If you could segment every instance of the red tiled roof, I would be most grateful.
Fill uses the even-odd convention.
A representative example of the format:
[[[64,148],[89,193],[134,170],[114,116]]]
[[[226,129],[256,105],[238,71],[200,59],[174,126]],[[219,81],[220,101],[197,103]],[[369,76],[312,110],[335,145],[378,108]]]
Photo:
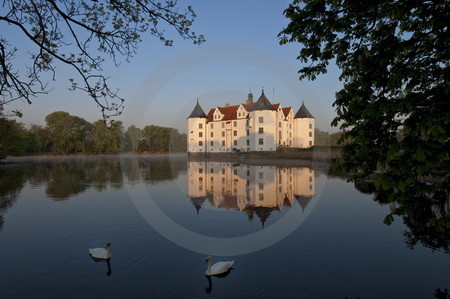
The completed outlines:
[[[221,119],[221,121],[228,120],[233,120],[237,119],[237,111],[240,106],[241,105],[232,105],[234,106],[212,108],[207,115],[207,122],[215,121],[214,120],[213,115],[216,108],[225,116]],[[256,104],[254,102],[250,103],[242,104],[242,105],[248,113],[251,109],[251,108]],[[287,116],[291,108],[292,107],[287,107],[289,108],[282,108],[285,116]],[[275,104],[271,106],[276,110],[278,110],[280,104]]]
[[[215,109],[214,107],[212,110],[211,108],[207,115],[207,123],[211,122],[212,120],[213,122],[213,116]]]
[[[222,114],[224,114],[224,117],[221,119],[224,120],[230,120],[237,119],[237,111],[240,105],[233,105],[235,106],[221,107],[217,107]]]
[[[290,107],[285,107],[287,108],[282,108],[284,116],[287,117],[289,113],[292,108]]]

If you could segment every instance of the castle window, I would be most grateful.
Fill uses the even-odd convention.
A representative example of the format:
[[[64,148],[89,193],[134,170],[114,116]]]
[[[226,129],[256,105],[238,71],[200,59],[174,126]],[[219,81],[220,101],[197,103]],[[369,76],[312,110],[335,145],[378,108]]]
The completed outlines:
[[[211,123],[210,128],[213,129],[213,123]]]
[[[263,134],[264,132],[264,128],[263,127],[259,127],[259,134]]]
[[[202,129],[203,127],[201,123],[199,125],[199,129]]]
[[[312,141],[309,141],[309,145],[312,146]]]
[[[259,145],[263,145],[263,141],[264,139],[263,138],[259,138]]]
[[[259,193],[259,199],[260,201],[264,200],[264,194],[263,193]]]
[[[250,140],[248,138],[247,141],[246,140],[248,147],[250,144]]]
[[[278,123],[280,128],[281,128],[281,122]]]
[[[212,142],[211,140],[210,145],[213,146],[214,144],[213,140]]]
[[[237,121],[234,121],[233,124],[234,127],[237,127]]]
[[[292,129],[292,124],[289,125],[290,129]]]
[[[212,131],[210,135],[211,135],[212,138],[213,136],[213,132]]]
[[[259,117],[259,123],[263,123],[264,119],[263,121],[263,117]]]
[[[203,173],[203,169],[201,168],[199,168],[199,172],[200,174]],[[202,178],[199,178],[200,181]]]
[[[199,137],[202,137],[203,136],[202,132],[199,132]]]
[[[226,123],[222,122],[222,128],[225,128],[225,124]]]
[[[281,131],[279,131],[279,139],[281,139],[282,138],[281,133]]]
[[[309,128],[312,129],[312,124],[309,124]]]
[[[225,146],[225,141],[222,141],[222,146]]]
[[[250,131],[248,129],[246,132],[247,136],[251,135],[250,134]]]
[[[222,131],[222,137],[225,137],[225,131]]]
[[[203,142],[201,141],[199,141],[199,146],[203,146]]]
[[[225,169],[222,169],[222,174],[225,174]]]
[[[288,133],[290,134],[290,137],[292,137],[292,132]]]
[[[312,132],[309,132],[309,137],[312,137]]]
[[[234,136],[237,136],[237,131],[234,131]]]
[[[259,190],[264,190],[264,185],[265,184],[261,183],[259,185]]]
[[[237,175],[238,174],[237,169],[234,169],[233,173],[235,174],[233,175]]]
[[[210,173],[214,173],[214,169],[212,167],[210,170]],[[211,182],[213,179],[213,177],[211,177]]]
[[[234,146],[237,146],[237,140],[234,140]]]

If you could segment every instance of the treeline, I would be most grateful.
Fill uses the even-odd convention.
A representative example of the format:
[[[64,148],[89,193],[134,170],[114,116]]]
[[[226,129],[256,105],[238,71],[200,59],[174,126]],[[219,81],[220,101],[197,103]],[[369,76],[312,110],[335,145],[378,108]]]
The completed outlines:
[[[342,136],[343,132],[338,132],[330,134],[330,133],[322,131],[316,128],[315,130],[314,143],[317,146],[342,146],[342,144],[339,145],[338,142],[339,138]]]
[[[108,126],[101,120],[91,123],[80,117],[71,115],[66,112],[59,111],[47,115],[45,119],[46,126],[32,125],[27,128],[22,124],[14,120],[0,116],[0,158],[16,155],[35,154],[117,154],[121,152],[144,153],[186,152],[186,134],[180,134],[177,129],[151,125],[140,129],[133,125],[125,130],[121,121],[114,121]]]

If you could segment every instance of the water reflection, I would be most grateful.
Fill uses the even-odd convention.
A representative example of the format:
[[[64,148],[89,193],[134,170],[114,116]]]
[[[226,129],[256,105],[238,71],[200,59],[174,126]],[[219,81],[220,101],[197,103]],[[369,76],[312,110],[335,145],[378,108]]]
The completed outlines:
[[[14,204],[17,199],[19,194],[23,187],[27,177],[26,172],[26,168],[22,167],[14,167],[7,165],[0,168],[0,230],[3,228],[4,222],[3,214]]]
[[[315,176],[320,175],[318,169],[305,167],[262,166],[203,160],[186,162],[185,156],[131,157],[51,157],[43,159],[16,159],[14,164],[0,165],[0,231],[4,225],[4,215],[14,204],[18,198],[23,187],[28,184],[33,188],[43,188],[47,196],[56,201],[66,200],[81,194],[91,189],[101,192],[109,188],[115,190],[121,189],[127,184],[132,185],[140,183],[151,185],[175,179],[188,168],[188,196],[198,214],[205,205],[221,209],[229,209],[241,211],[250,219],[257,218],[264,224],[273,212],[298,203],[303,209],[307,208],[315,194]],[[404,232],[406,246],[412,248],[420,244],[433,249],[441,249],[450,254],[450,198],[442,202],[431,201],[418,198],[405,202],[388,201],[388,196],[368,182],[359,182],[354,186],[360,192],[374,195],[374,200],[391,208],[391,214],[387,215],[385,223],[389,224],[398,216],[407,227]],[[338,178],[336,172],[333,177]]]
[[[355,182],[355,188],[359,191],[366,194],[373,194],[373,199],[382,205],[389,205],[391,213],[385,217],[384,223],[388,225],[395,221],[395,216],[401,217],[408,229],[403,232],[406,245],[413,250],[419,243],[434,250],[441,249],[446,253],[450,253],[450,197],[443,201],[434,201],[427,198],[411,198],[407,201],[397,201],[390,199],[392,195],[386,191],[377,190],[372,182],[362,181]]]
[[[96,262],[97,263],[106,263],[107,267],[107,271],[106,274],[107,276],[111,276],[112,272],[112,269],[110,263],[110,259],[104,260],[106,259],[101,259],[95,258],[91,256],[92,260]]]
[[[263,225],[273,211],[279,211],[284,207],[291,207],[296,200],[304,210],[315,194],[314,170],[306,167],[300,167],[292,168],[272,166],[260,166],[227,162],[207,161],[188,161],[188,196],[191,200],[198,214],[206,201],[212,206],[222,209],[244,211],[250,220],[256,215]]]
[[[125,177],[130,184],[142,181],[151,184],[168,180],[172,180],[185,170],[185,166],[183,158],[162,156],[149,158],[141,157],[87,157],[81,158],[77,157],[34,159],[18,159],[14,162],[28,162],[26,166],[22,164],[11,165],[0,168],[0,189],[15,190],[20,190],[27,179],[34,187],[45,186],[45,192],[48,197],[58,201],[67,199],[85,192],[90,188],[100,191],[110,188],[117,190],[123,189]],[[21,173],[17,175],[10,174],[12,171]],[[11,180],[15,182],[6,181]]]
[[[208,281],[208,285],[205,289],[206,294],[207,293],[211,293],[212,291],[213,284],[212,283],[212,278],[218,279],[222,279],[228,276],[233,268],[232,268],[227,271],[223,273],[216,275],[211,276],[209,275],[205,275]]]

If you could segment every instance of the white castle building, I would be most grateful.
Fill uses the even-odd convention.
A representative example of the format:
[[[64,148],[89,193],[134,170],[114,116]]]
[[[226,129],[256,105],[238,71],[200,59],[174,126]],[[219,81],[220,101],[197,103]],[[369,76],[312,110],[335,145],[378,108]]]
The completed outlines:
[[[222,153],[238,151],[242,152],[273,151],[283,147],[302,148],[307,148],[314,145],[314,118],[303,103],[295,115],[292,107],[284,107],[280,104],[271,104],[263,92],[257,102],[253,102],[253,96],[250,92],[246,103],[232,106],[228,104],[223,107],[218,107],[211,109],[207,116],[198,102],[187,120],[188,147],[188,153]]]

